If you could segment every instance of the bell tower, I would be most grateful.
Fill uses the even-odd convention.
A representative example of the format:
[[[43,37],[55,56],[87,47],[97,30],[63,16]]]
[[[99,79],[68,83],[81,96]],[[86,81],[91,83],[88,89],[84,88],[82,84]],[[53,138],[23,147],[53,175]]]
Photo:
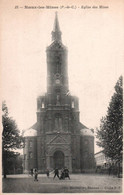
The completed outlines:
[[[39,124],[39,133],[56,132],[67,132],[65,133],[73,132],[77,131],[78,134],[79,132],[75,129],[78,129],[79,115],[78,102],[78,98],[69,94],[68,74],[67,57],[68,52],[66,47],[63,45],[61,36],[62,34],[60,30],[58,18],[58,16],[56,12],[53,30],[51,34],[52,34],[52,43],[48,46],[46,50],[47,60],[47,93],[43,96],[38,97],[37,104],[37,120]],[[73,121],[75,124],[72,126]]]
[[[67,93],[69,89],[68,86],[68,79],[67,60],[67,48],[62,44],[61,35],[62,34],[60,30],[57,13],[56,13],[53,30],[51,34],[52,34],[52,43],[49,47],[48,46],[46,51],[47,55],[47,91],[49,98],[49,104],[52,104],[61,105],[66,103],[65,96]]]

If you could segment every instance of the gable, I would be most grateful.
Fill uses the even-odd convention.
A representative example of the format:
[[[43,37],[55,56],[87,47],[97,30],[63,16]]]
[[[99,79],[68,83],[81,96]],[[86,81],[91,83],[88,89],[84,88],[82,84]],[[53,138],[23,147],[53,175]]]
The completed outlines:
[[[60,144],[58,143],[63,144],[68,144],[68,142],[65,138],[60,135],[58,135],[54,137],[48,144]]]

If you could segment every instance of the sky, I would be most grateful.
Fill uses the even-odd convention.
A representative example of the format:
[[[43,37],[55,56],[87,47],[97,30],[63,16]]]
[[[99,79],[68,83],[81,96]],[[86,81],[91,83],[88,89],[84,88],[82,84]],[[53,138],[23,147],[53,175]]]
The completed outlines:
[[[2,12],[1,29],[1,45],[2,83],[2,100],[6,100],[10,115],[15,119],[18,126],[21,131],[30,127],[36,122],[36,100],[38,96],[45,93],[47,84],[46,81],[47,74],[46,57],[46,47],[51,44],[51,33],[53,29],[55,14],[56,10],[58,13],[59,23],[62,34],[62,42],[68,49],[68,63],[69,85],[71,95],[75,95],[79,97],[80,121],[86,126],[95,130],[100,124],[100,119],[106,115],[108,105],[114,92],[114,87],[118,79],[123,73],[123,65],[124,56],[123,51],[124,39],[123,32],[124,34],[123,9],[124,5],[122,1],[108,1],[101,5],[108,6],[108,8],[99,8],[101,1],[79,1],[76,2],[72,0],[69,6],[74,6],[71,8],[66,8],[67,3],[60,1],[58,3],[55,1],[47,1],[47,4],[43,1],[38,0],[36,1],[19,1],[12,0],[10,4],[5,4],[10,2],[6,0],[1,3]],[[44,6],[45,8],[34,8],[30,9],[24,8],[26,6]],[[50,8],[46,8],[46,5],[54,6],[58,6],[58,9]],[[95,146],[95,152],[99,151],[99,148]],[[99,7],[97,8],[93,8],[94,5]],[[20,6],[16,10],[15,6]]]

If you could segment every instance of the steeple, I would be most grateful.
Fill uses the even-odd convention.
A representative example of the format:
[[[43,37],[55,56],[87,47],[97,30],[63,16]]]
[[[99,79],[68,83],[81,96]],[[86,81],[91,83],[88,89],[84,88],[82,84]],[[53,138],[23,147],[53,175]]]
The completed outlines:
[[[61,41],[61,33],[59,25],[58,16],[56,11],[55,17],[54,26],[52,33],[52,41]]]

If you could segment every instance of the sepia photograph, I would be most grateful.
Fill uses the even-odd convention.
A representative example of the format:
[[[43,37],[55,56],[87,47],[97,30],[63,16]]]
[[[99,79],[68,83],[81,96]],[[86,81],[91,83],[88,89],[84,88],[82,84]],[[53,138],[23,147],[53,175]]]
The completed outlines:
[[[93,1],[86,0],[78,1],[34,0],[1,0],[0,5],[1,9],[0,14],[1,18],[0,27],[1,31],[0,38],[1,58],[0,56],[1,72],[1,78],[2,120],[1,125],[2,129],[1,134],[1,193],[83,193],[106,193],[110,194],[116,193],[123,194],[123,95],[124,47],[124,4],[123,0]]]

